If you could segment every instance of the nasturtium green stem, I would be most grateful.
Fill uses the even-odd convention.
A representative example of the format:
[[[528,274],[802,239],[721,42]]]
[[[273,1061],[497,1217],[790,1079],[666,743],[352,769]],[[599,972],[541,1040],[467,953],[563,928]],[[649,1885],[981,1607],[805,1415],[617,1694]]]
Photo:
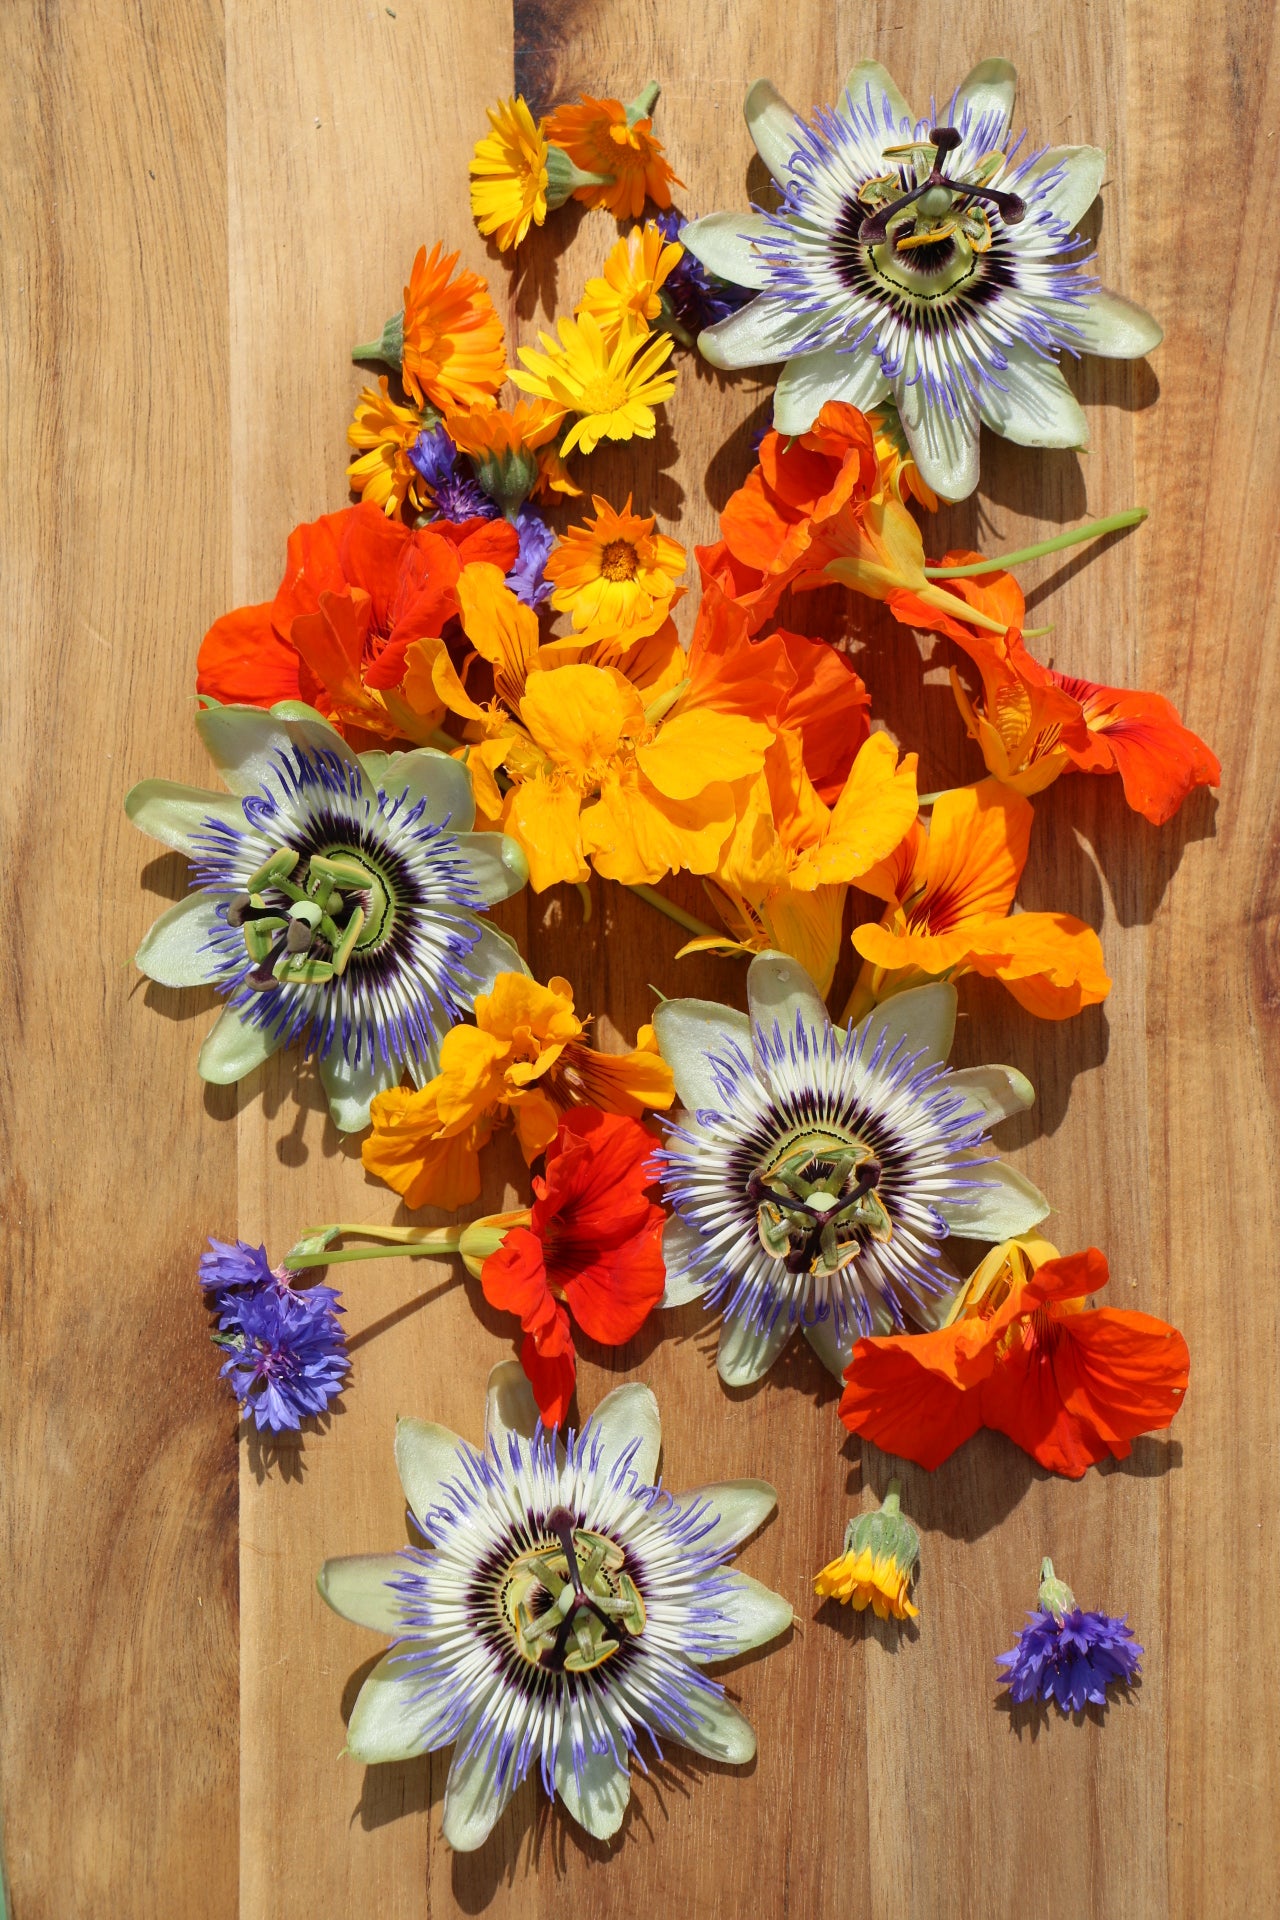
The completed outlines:
[[[629,889],[652,907],[689,932],[700,937],[718,937],[718,930],[667,899],[658,889],[642,883],[629,883]]]
[[[932,580],[971,577],[1009,569],[1014,566],[1141,523],[1149,516],[1147,508],[1133,508],[1092,522],[1049,539],[1006,554],[963,565],[947,567],[926,567],[924,571],[927,578]]]
[[[407,1257],[447,1256],[458,1252],[464,1228],[425,1229],[380,1227],[363,1224],[349,1224],[336,1230],[345,1233],[357,1233],[381,1239],[385,1244],[369,1247],[296,1251],[286,1255],[282,1265],[290,1271],[303,1271],[314,1267],[368,1260]]]

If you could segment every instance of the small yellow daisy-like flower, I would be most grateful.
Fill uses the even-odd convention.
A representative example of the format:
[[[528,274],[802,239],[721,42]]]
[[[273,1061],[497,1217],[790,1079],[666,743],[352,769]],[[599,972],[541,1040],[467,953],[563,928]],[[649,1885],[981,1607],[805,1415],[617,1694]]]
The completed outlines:
[[[666,366],[673,344],[670,334],[644,335],[624,329],[611,341],[591,314],[583,314],[579,319],[558,319],[559,344],[551,335],[539,332],[543,352],[521,347],[519,352],[525,371],[510,370],[510,378],[521,391],[547,399],[579,417],[559,447],[565,457],[577,447],[589,455],[601,439],[625,441],[633,437],[653,438],[657,427],[653,408],[669,399],[675,387],[675,370]]]
[[[353,490],[382,508],[388,517],[396,517],[408,496],[418,505],[415,489],[419,476],[407,456],[424,424],[419,408],[399,405],[389,397],[389,379],[380,377],[378,390],[366,387],[359,396],[347,434],[348,443],[361,454],[346,470]]]
[[[486,110],[492,131],[477,143],[469,168],[471,209],[481,234],[493,237],[502,252],[519,246],[533,223],[541,227],[547,214],[548,145],[523,98],[514,97]]]
[[[608,637],[627,645],[653,632],[664,622],[681,591],[676,583],[686,566],[686,551],[680,543],[655,530],[655,520],[633,514],[631,496],[620,514],[599,496],[593,496],[594,518],[564,533],[546,562],[546,578],[553,583],[552,608],[571,614],[574,627],[586,642]]]
[[[605,177],[601,183],[577,187],[574,197],[589,207],[604,207],[617,218],[639,218],[647,198],[663,210],[671,206],[671,185],[682,185],[666,160],[661,143],[653,136],[651,113],[659,89],[654,84],[627,107],[615,99],[598,99],[584,95],[576,102],[557,107],[541,124],[547,140],[564,150],[577,168]]]
[[[643,330],[661,314],[660,288],[684,255],[679,242],[669,241],[655,222],[618,239],[604,263],[603,275],[589,280],[576,313],[591,313],[608,333],[615,333],[625,325]]]
[[[862,1611],[870,1605],[879,1619],[917,1619],[919,1611],[907,1594],[919,1558],[919,1535],[900,1512],[900,1482],[891,1480],[884,1503],[878,1511],[858,1517],[848,1524],[843,1553],[821,1570],[815,1578],[815,1592],[824,1599],[833,1599]]]

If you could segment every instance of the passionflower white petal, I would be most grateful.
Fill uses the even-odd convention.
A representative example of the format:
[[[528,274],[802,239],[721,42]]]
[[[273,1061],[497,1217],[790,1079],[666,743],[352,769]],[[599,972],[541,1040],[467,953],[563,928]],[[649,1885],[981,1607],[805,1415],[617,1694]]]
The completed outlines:
[[[737,1544],[773,1510],[774,1490],[762,1481],[728,1482],[673,1497],[654,1481],[661,1430],[652,1393],[632,1382],[612,1392],[579,1434],[524,1433],[527,1410],[507,1363],[490,1375],[483,1451],[424,1421],[399,1422],[396,1455],[416,1515],[428,1524],[431,1546],[327,1562],[319,1577],[319,1592],[344,1616],[388,1628],[399,1637],[365,1682],[351,1715],[347,1749],[367,1764],[455,1747],[445,1795],[444,1836],[459,1851],[483,1844],[515,1789],[535,1765],[547,1790],[596,1838],[612,1838],[626,1816],[632,1758],[668,1740],[734,1765],[750,1759],[756,1746],[750,1725],[705,1668],[772,1641],[792,1623],[790,1603],[726,1566]]]

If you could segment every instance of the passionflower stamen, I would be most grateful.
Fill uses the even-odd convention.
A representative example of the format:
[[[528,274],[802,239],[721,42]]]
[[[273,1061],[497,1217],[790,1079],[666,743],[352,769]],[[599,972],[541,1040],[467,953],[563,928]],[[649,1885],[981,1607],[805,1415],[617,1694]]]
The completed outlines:
[[[958,200],[961,209],[974,199],[988,200],[997,208],[1006,225],[1018,225],[1026,216],[1026,203],[1019,195],[985,186],[975,181],[951,180],[940,170],[943,155],[960,147],[962,140],[961,132],[952,126],[930,129],[930,140],[933,157],[929,173],[924,182],[863,220],[858,237],[863,244],[873,246],[882,244],[888,236],[888,224],[914,203],[930,199],[929,207],[921,209],[936,219],[943,218]],[[940,235],[931,233],[910,238],[905,245],[919,244]],[[914,145],[902,151],[913,152],[917,150]],[[898,150],[886,150],[886,157]]]

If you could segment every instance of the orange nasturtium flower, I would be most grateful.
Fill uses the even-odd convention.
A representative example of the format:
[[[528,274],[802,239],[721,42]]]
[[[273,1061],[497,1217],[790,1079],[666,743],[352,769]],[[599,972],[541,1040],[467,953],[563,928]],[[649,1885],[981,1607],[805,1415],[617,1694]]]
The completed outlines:
[[[696,551],[704,575],[746,606],[754,630],[769,616],[786,589],[809,590],[829,586],[834,579],[886,604],[896,619],[908,625],[965,637],[973,626],[1001,634],[1010,621],[1002,607],[985,607],[980,596],[933,583],[925,575],[926,557],[920,527],[902,500],[909,485],[900,453],[883,426],[845,402],[826,402],[808,433],[785,438],[774,430],[763,437],[756,467],[721,512],[721,542]]]
[[[440,409],[490,403],[505,378],[505,334],[483,278],[467,269],[454,274],[459,254],[442,255],[441,243],[436,243],[429,258],[424,245],[418,251],[404,295],[402,360],[401,369],[405,388],[419,404],[431,403]]]
[[[1046,668],[1028,654],[1016,623],[1004,637],[965,633],[960,642],[982,674],[981,699],[971,701],[953,668],[952,686],[961,714],[993,777],[1027,795],[1040,791],[1065,771],[1120,774],[1127,803],[1155,825],[1165,824],[1195,787],[1219,783],[1221,766],[1208,746],[1183,725],[1173,704],[1158,694],[1112,688]],[[948,556],[947,564],[961,563],[962,556]],[[972,589],[975,581],[954,583]]]
[[[884,1449],[933,1470],[983,1426],[1004,1433],[1047,1470],[1075,1479],[1106,1457],[1125,1458],[1138,1434],[1168,1428],[1182,1403],[1190,1371],[1186,1340],[1170,1325],[1140,1312],[1086,1306],[1085,1297],[1108,1283],[1107,1259],[1095,1248],[1063,1257],[1048,1242],[1027,1234],[992,1249],[956,1299],[949,1322],[936,1332],[863,1338],[855,1344],[838,1413],[846,1427]]]
[[[551,607],[571,614],[573,626],[584,642],[613,637],[625,645],[659,628],[684,590],[676,584],[686,565],[685,547],[655,529],[655,518],[634,514],[630,497],[620,513],[599,496],[592,496],[596,515],[581,526],[567,529],[546,561],[545,576],[553,585]]]
[[[578,1105],[636,1117],[647,1109],[670,1107],[674,1096],[672,1073],[657,1052],[652,1027],[641,1028],[636,1049],[620,1056],[598,1052],[583,1041],[585,1021],[575,1013],[572,986],[558,976],[543,985],[518,972],[499,974],[490,993],[475,998],[475,1024],[452,1027],[442,1042],[440,1073],[419,1090],[397,1088],[374,1098],[371,1131],[362,1148],[364,1167],[402,1195],[411,1209],[431,1205],[452,1209],[474,1200],[480,1192],[479,1152],[502,1117],[512,1119],[525,1160],[530,1163],[554,1140],[563,1113]]]
[[[753,785],[715,873],[712,890],[723,902],[724,917],[739,938],[700,937],[681,952],[707,950],[749,953],[778,948],[799,960],[823,996],[829,991],[839,952],[843,908],[847,888],[893,852],[917,819],[916,756],[908,753],[899,765],[896,748],[886,733],[872,733],[858,752],[841,793],[830,808],[819,797],[804,769],[801,735],[785,726],[767,752],[763,773]]]
[[[989,778],[972,787],[946,791],[934,802],[930,829],[916,823],[895,853],[859,881],[860,888],[888,902],[883,922],[856,927],[852,944],[866,962],[854,998],[863,1009],[902,987],[972,971],[1000,979],[1021,1005],[1042,1018],[1062,1019],[1104,999],[1110,987],[1097,934],[1072,915],[1045,912],[1009,913],[1027,856],[1034,812],[1028,800]]]
[[[652,134],[652,118],[642,113],[632,118],[633,109],[653,104],[645,94],[629,109],[616,99],[597,99],[584,95],[576,102],[559,106],[541,122],[546,140],[563,149],[574,164],[585,172],[607,176],[603,182],[576,188],[574,198],[591,208],[605,208],[617,218],[639,218],[647,198],[662,210],[671,207],[671,185],[682,185],[667,162],[660,142]],[[656,100],[656,88],[649,91]]]

